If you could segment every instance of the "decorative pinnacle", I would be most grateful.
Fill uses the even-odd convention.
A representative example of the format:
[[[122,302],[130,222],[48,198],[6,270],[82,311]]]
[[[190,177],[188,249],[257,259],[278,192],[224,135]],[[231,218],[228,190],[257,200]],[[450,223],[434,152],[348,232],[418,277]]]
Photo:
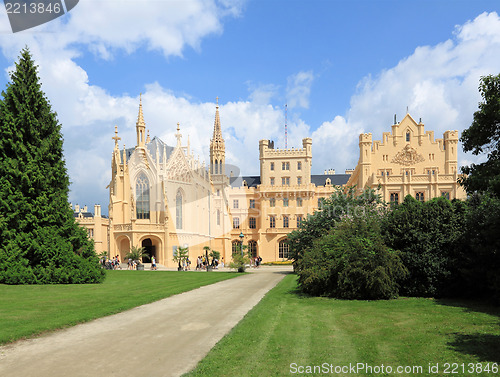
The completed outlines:
[[[216,106],[216,110],[214,126],[213,137],[213,141],[217,141],[222,140],[222,134],[221,129],[219,112],[218,97],[216,97],[217,102]]]
[[[115,125],[115,136],[111,138],[114,140],[115,140],[115,146],[118,147],[118,141],[122,139],[119,137],[118,136],[118,132],[117,125]]]
[[[143,115],[142,102],[142,92],[140,95],[139,113],[138,115],[137,126],[145,126],[145,123]]]
[[[177,145],[180,146],[181,144],[181,138],[182,136],[180,132],[180,124],[178,121],[177,126],[177,132],[175,136],[176,136],[177,140]]]

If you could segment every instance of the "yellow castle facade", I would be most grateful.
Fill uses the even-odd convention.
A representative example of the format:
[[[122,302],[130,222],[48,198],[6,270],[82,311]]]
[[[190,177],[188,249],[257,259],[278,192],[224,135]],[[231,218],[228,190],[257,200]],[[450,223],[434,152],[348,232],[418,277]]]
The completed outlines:
[[[213,134],[210,144],[210,162],[208,166],[194,158],[188,141],[184,146],[178,123],[175,146],[168,146],[158,138],[150,139],[146,129],[141,101],[136,126],[136,147],[120,149],[118,132],[115,127],[114,146],[111,163],[112,171],[109,187],[109,218],[101,217],[99,205],[93,214],[75,209],[75,217],[95,241],[96,253],[107,252],[109,256],[119,255],[122,262],[132,246],[142,247],[161,264],[168,267],[176,267],[173,259],[178,247],[189,247],[189,259],[195,264],[197,256],[205,254],[205,247],[218,251],[226,264],[231,261],[232,254],[241,250],[241,244],[246,245],[254,257],[260,256],[264,262],[286,260],[288,256],[287,234],[300,226],[301,221],[321,207],[321,201],[331,195],[337,187],[356,185],[360,190],[365,187],[380,188],[385,201],[400,202],[407,193],[422,201],[441,195],[450,198],[465,198],[465,193],[458,184],[457,159],[458,131],[446,131],[443,139],[434,139],[433,132],[425,131],[422,123],[416,123],[408,113],[403,121],[392,126],[392,132],[383,133],[383,140],[372,142],[371,134],[360,134],[360,157],[357,167],[341,175],[330,169],[321,175],[311,175],[312,153],[312,138],[303,138],[301,148],[277,149],[271,140],[259,140],[260,176],[232,176],[225,159],[225,142],[222,135],[219,106],[216,106]]]
[[[356,186],[360,189],[367,187],[375,188],[380,187],[383,200],[387,202],[400,203],[406,195],[410,195],[421,201],[441,196],[451,199],[466,199],[466,194],[462,187],[457,183],[459,176],[457,164],[457,153],[459,137],[458,131],[446,131],[441,139],[434,139],[434,131],[424,131],[424,125],[421,121],[417,122],[407,113],[401,122],[394,121],[391,132],[384,132],[381,141],[372,141],[372,133],[364,133],[359,136],[359,146],[360,154],[357,166],[347,184],[349,186]]]

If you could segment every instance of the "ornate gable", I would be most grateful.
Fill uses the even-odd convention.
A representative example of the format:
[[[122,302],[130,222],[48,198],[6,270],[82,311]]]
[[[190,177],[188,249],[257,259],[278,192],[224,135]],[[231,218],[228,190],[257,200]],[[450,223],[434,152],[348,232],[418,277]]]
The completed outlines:
[[[424,157],[418,153],[416,149],[407,144],[403,149],[395,155],[391,162],[393,163],[397,163],[401,165],[408,166],[416,164],[424,161]]]
[[[189,183],[193,182],[193,178],[192,171],[188,163],[185,155],[181,148],[175,148],[175,149],[167,163],[166,175],[168,180],[178,181],[182,182]]]

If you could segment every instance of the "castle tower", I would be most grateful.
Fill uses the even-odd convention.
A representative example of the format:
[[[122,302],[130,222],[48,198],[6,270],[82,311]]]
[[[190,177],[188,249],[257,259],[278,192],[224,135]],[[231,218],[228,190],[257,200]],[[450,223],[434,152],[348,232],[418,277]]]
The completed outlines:
[[[362,133],[359,137],[360,158],[358,163],[360,167],[360,172],[361,182],[366,182],[371,174],[371,159],[372,133]],[[358,187],[358,189],[363,189],[363,187]],[[396,138],[393,139],[396,140]]]
[[[143,115],[142,104],[142,96],[140,96],[140,100],[138,117],[136,125],[137,140],[137,144],[136,147],[139,148],[144,148],[145,146],[146,131],[146,127]]]
[[[458,136],[458,131],[446,131],[443,136],[444,136],[443,144],[445,151],[445,174],[453,174],[457,172],[457,158]]]
[[[220,120],[219,111],[218,98],[217,96],[217,101],[215,118],[214,125],[213,136],[210,143],[210,173],[214,176],[220,176],[225,175],[225,145],[224,140],[222,136]]]

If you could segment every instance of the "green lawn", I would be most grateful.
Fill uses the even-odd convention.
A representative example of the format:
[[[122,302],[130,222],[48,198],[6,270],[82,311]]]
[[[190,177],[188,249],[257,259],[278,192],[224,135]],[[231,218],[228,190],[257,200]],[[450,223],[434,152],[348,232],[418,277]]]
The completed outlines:
[[[101,284],[75,285],[24,285],[18,286],[0,285],[0,344],[35,335],[42,332],[69,326],[119,312],[173,295],[241,275],[234,273],[204,273],[161,271],[157,272],[145,271],[108,271],[106,280]]]
[[[328,365],[321,372],[329,371],[324,375],[343,376],[385,375],[418,376],[497,376],[493,363],[500,363],[500,309],[471,302],[414,298],[404,298],[388,301],[348,301],[300,296],[296,291],[296,275],[289,275],[276,287],[225,337],[214,348],[189,376],[268,376],[301,375],[299,367]],[[346,369],[350,364],[362,363],[374,368],[384,366],[378,373],[367,373],[362,369]],[[422,373],[417,369],[410,373],[397,373],[397,366],[422,367]],[[480,363],[484,369],[489,362],[490,372],[476,373],[478,366],[467,363]],[[439,373],[429,373],[429,364],[435,368],[437,363]],[[387,373],[387,366],[393,368],[392,373]],[[473,368],[474,373],[468,373],[468,368]],[[445,363],[451,364],[447,372]],[[344,367],[343,371],[335,368]]]

